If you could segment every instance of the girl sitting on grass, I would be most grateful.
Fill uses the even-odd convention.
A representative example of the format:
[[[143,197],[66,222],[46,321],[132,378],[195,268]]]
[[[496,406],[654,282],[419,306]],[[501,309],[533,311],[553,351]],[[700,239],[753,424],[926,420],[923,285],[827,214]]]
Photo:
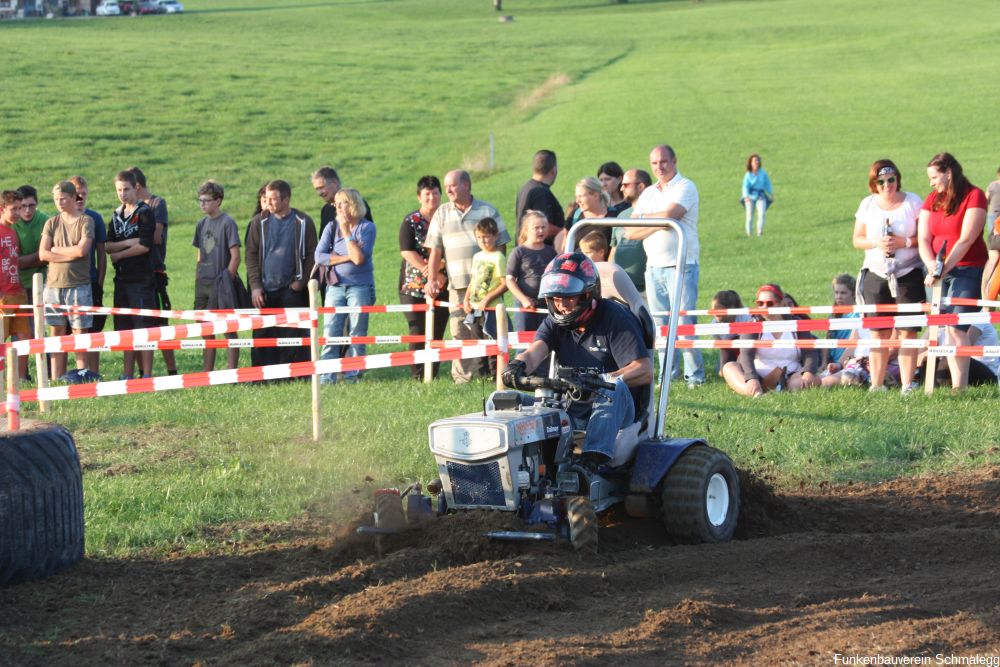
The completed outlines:
[[[769,391],[779,391],[784,388],[793,391],[819,386],[819,381],[816,375],[818,356],[815,350],[794,348],[741,349],[738,359],[724,364],[722,371],[727,384],[737,393],[749,397],[758,397]],[[778,285],[769,283],[758,288],[756,295],[756,307],[761,308],[775,308],[785,305],[785,295]],[[813,339],[812,333],[804,332],[786,332],[776,333],[765,332],[739,335],[742,340],[756,340]],[[755,318],[764,321],[778,321],[792,317],[768,313]]]

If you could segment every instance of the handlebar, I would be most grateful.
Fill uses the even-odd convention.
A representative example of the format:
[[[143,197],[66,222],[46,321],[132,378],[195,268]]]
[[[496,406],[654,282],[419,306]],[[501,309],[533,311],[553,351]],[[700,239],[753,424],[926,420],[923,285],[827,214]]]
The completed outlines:
[[[593,373],[576,371],[568,374],[570,377],[558,378],[552,378],[537,376],[526,376],[518,378],[515,389],[524,390],[547,389],[560,393],[568,394],[573,400],[580,400],[588,394],[599,388],[614,390],[616,384],[605,381]],[[566,371],[571,369],[561,369]]]

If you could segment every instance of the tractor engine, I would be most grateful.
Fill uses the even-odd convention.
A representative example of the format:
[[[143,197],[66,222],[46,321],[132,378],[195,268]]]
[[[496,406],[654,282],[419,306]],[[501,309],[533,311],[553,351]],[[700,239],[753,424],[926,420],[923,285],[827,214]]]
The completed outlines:
[[[572,430],[568,416],[562,410],[540,404],[525,404],[533,398],[515,391],[499,391],[490,396],[484,411],[435,421],[429,427],[429,444],[435,459],[445,501],[448,509],[491,509],[521,513],[527,510],[523,501],[536,499],[544,495],[555,473],[554,461],[560,445],[565,445],[571,440]]]

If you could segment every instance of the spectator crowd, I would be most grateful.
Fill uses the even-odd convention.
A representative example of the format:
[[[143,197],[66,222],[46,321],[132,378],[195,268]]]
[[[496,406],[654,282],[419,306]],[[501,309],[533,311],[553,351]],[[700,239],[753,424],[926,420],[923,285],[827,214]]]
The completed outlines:
[[[423,303],[428,296],[447,300],[451,308],[435,307],[433,338],[441,339],[446,324],[455,339],[480,339],[496,335],[495,305],[509,291],[518,307],[513,324],[518,331],[535,331],[546,316],[538,289],[545,267],[565,248],[569,229],[597,218],[672,218],[685,230],[686,256],[678,257],[677,235],[659,226],[600,228],[578,238],[577,247],[638,298],[644,298],[661,326],[669,309],[694,310],[700,281],[699,192],[695,184],[679,172],[677,153],[666,144],[651,148],[648,171],[608,161],[574,184],[574,201],[564,208],[551,189],[559,173],[555,152],[540,149],[533,157],[531,176],[515,195],[514,243],[496,206],[473,196],[471,175],[462,169],[421,177],[416,184],[417,208],[404,217],[398,231],[400,304]],[[342,186],[337,170],[325,165],[312,174],[312,186],[323,202],[318,227],[311,216],[291,205],[291,186],[284,180],[270,180],[257,191],[256,209],[242,236],[235,220],[222,210],[226,191],[217,181],[206,181],[196,191],[203,216],[196,225],[192,243],[197,250],[193,306],[197,309],[305,307],[307,282],[317,277],[327,306],[362,306],[375,304],[374,251],[378,232],[369,204],[357,189]],[[38,190],[30,185],[3,191],[0,200],[0,304],[30,304],[33,275],[43,274],[45,304],[103,306],[107,264],[113,268],[112,305],[122,308],[170,309],[166,257],[169,223],[167,201],[149,191],[144,171],[134,166],[113,177],[119,204],[106,220],[88,206],[88,182],[78,175],[52,186],[53,216],[40,212]],[[890,159],[875,160],[868,173],[868,193],[857,209],[851,244],[864,253],[856,277],[845,273],[832,280],[835,305],[926,303],[931,288],[939,284],[944,296],[995,299],[1000,288],[999,178],[985,192],[969,182],[955,157],[941,152],[926,167],[931,191],[925,198],[902,189],[902,174]],[[784,347],[722,350],[717,373],[739,394],[755,397],[770,392],[863,383],[874,393],[896,385],[904,395],[912,392],[921,376],[917,349],[865,345],[866,340],[913,339],[922,333],[917,327],[830,331],[831,337],[849,336],[856,346],[829,350]],[[774,202],[773,186],[758,154],[747,157],[741,196],[746,236],[762,236],[767,208]],[[971,383],[997,382],[997,358],[946,357],[936,374],[958,392]],[[67,354],[51,354],[51,376],[69,384],[100,380],[100,354],[76,353],[74,369],[67,370]],[[52,312],[45,313],[51,335],[103,331],[107,318],[86,311]],[[943,326],[938,341],[958,345],[997,345],[993,326]],[[367,313],[336,314],[326,317],[325,336],[367,336]],[[683,349],[674,371],[692,389],[706,382],[704,359],[697,349]],[[252,347],[251,363],[261,365],[307,360],[307,347]],[[459,383],[496,372],[484,358],[452,362],[451,377]],[[757,288],[753,304],[762,308],[796,303],[783,287],[770,281]],[[125,352],[121,379],[152,374],[153,352]],[[115,330],[161,326],[165,321],[144,316],[114,315]],[[5,317],[4,338],[29,338],[32,325],[27,317]],[[324,346],[322,359],[365,355],[364,344]],[[714,295],[712,309],[743,308],[740,294],[728,289]],[[298,330],[279,327],[253,331],[254,338],[295,337]],[[423,335],[426,321],[422,313],[405,313],[409,334]],[[360,370],[323,376],[324,383],[360,381]],[[762,340],[811,337],[811,333],[745,334]],[[215,368],[215,349],[204,349],[203,370]],[[162,351],[168,374],[178,372],[173,352]],[[684,284],[680,303],[671,303],[671,291],[677,278]],[[239,366],[239,348],[230,348],[226,357],[229,369]],[[749,315],[723,315],[716,321],[746,321]],[[974,307],[949,305],[942,312],[970,312]],[[759,319],[775,320],[789,316],[765,313]],[[20,376],[29,377],[23,357]],[[245,261],[245,284],[239,275]]]

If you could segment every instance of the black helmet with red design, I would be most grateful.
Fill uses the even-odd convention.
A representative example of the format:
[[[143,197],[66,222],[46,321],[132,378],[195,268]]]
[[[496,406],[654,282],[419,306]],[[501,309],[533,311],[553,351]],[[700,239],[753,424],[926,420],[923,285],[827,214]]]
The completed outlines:
[[[551,317],[561,326],[568,327],[581,326],[587,322],[595,311],[600,295],[599,275],[596,264],[582,253],[562,253],[553,259],[546,268],[540,281],[539,298],[544,298]],[[559,313],[554,306],[553,297],[570,297],[578,295],[582,297],[576,307],[569,313]]]

